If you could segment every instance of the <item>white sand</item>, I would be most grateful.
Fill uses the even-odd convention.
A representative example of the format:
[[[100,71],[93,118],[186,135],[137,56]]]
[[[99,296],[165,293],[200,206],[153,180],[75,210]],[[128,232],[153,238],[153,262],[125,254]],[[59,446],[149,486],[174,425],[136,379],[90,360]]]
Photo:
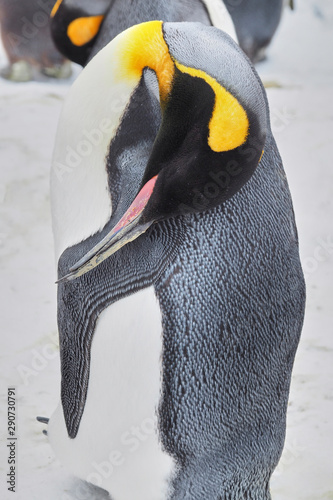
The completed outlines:
[[[282,85],[268,90],[274,133],[283,158],[293,196],[299,231],[302,260],[306,274],[308,299],[305,325],[294,368],[288,416],[288,426],[285,450],[272,482],[273,500],[333,500],[333,441],[332,437],[333,391],[332,279],[333,231],[332,223],[333,169],[330,151],[333,140],[333,67],[333,3],[329,0],[297,0],[295,12],[286,10],[278,33],[269,51],[269,60],[257,67],[264,81]],[[7,387],[15,385],[17,393],[17,494],[9,493],[2,473],[0,481],[1,499],[15,498],[29,500],[74,500],[103,498],[96,493],[80,491],[78,483],[67,476],[66,472],[54,457],[46,438],[41,432],[43,426],[35,421],[35,415],[50,416],[58,402],[60,381],[56,325],[56,292],[49,201],[49,167],[58,116],[68,85],[39,83],[17,84],[0,81],[0,153],[1,157],[0,210],[1,325],[2,329],[0,417],[0,472],[7,474]]]

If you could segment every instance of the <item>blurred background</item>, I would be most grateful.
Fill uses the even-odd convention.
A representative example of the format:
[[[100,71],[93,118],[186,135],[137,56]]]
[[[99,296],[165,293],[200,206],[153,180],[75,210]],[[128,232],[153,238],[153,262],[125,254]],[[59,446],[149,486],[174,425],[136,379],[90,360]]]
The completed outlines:
[[[301,256],[307,284],[307,303],[304,329],[294,367],[288,413],[287,434],[284,452],[271,484],[273,500],[333,500],[333,494],[333,355],[333,271],[333,165],[331,148],[333,141],[333,4],[332,0],[296,0],[294,10],[285,7],[280,25],[267,52],[267,59],[255,65],[266,86],[270,106],[272,127],[284,164],[293,198],[299,233]],[[0,284],[1,329],[0,470],[7,472],[6,428],[7,412],[7,386],[17,387],[18,462],[16,498],[27,500],[68,500],[102,498],[98,493],[86,490],[70,477],[55,458],[39,423],[34,419],[38,415],[50,416],[58,403],[60,378],[56,317],[56,276],[50,215],[49,190],[49,171],[57,123],[62,104],[70,86],[81,70],[77,64],[70,67],[65,63],[65,69],[61,79],[50,78],[50,72],[39,69],[14,69],[19,73],[38,80],[18,83],[0,77]],[[2,499],[12,498],[1,476],[0,490]],[[3,46],[0,46],[0,68],[6,68],[8,62]],[[3,76],[10,77],[9,70],[3,69]]]

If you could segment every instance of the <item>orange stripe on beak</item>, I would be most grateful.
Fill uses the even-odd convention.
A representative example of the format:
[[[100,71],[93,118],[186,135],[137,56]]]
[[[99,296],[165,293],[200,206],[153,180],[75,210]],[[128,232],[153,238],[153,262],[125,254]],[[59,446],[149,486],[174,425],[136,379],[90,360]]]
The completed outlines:
[[[69,269],[69,273],[58,280],[57,283],[69,281],[74,279],[90,271],[129,242],[133,241],[142,234],[152,225],[153,221],[139,225],[140,216],[144,210],[152,194],[157,179],[157,175],[145,184],[123,216],[112,230],[94,247],[88,252],[75,264]]]
[[[114,228],[112,232],[115,234],[129,224],[141,214],[146,206],[149,200],[154,188],[157,179],[157,175],[145,184],[129,208],[121,219]]]

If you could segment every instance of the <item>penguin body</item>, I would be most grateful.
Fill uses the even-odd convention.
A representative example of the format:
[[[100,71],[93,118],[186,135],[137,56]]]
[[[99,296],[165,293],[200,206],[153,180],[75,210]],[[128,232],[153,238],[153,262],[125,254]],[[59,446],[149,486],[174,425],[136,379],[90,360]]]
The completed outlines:
[[[49,17],[52,7],[52,2],[33,0],[28,1],[20,0],[0,0],[0,12],[1,34],[2,40],[9,62],[9,67],[2,70],[1,73],[3,77],[14,80],[23,81],[38,78],[38,73],[59,78],[66,78],[70,76],[71,72],[70,64],[58,51],[55,46],[51,36],[49,22]]]
[[[118,500],[239,499],[270,500],[269,480],[282,452],[291,371],[303,320],[305,294],[292,203],[280,156],[270,130],[267,100],[261,82],[241,50],[222,31],[196,23],[168,23],[152,22],[133,27],[120,35],[94,57],[72,87],[59,123],[52,173],[52,210],[59,278],[58,311],[62,380],[61,403],[49,423],[48,436],[57,455],[75,475],[105,488]],[[75,167],[66,163],[69,144],[81,158]],[[96,142],[88,149],[88,136]]]

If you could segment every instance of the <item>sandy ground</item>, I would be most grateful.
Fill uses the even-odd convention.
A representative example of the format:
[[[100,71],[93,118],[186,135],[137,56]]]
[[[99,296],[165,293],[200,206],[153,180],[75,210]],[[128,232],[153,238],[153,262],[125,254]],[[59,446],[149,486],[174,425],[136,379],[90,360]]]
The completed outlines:
[[[56,126],[63,99],[70,84],[40,83],[16,84],[0,81],[0,150],[1,162],[0,195],[1,342],[0,449],[1,499],[50,500],[102,499],[101,494],[84,489],[69,476],[54,456],[35,416],[51,414],[58,402],[60,380],[56,325],[56,292],[49,201],[49,168]],[[288,415],[287,437],[284,452],[271,484],[273,500],[333,500],[333,388],[332,281],[333,229],[332,225],[333,173],[331,155],[333,123],[333,69],[332,64],[333,30],[333,3],[329,0],[298,0],[296,12],[286,11],[279,31],[269,51],[269,59],[257,67],[264,81],[269,83],[268,93],[274,134],[284,161],[293,197],[299,232],[302,260],[306,276],[308,297],[305,324],[294,368]],[[17,417],[17,494],[8,491],[5,476],[8,472],[7,423],[7,387],[16,387]],[[1,55],[1,66],[6,61]]]

